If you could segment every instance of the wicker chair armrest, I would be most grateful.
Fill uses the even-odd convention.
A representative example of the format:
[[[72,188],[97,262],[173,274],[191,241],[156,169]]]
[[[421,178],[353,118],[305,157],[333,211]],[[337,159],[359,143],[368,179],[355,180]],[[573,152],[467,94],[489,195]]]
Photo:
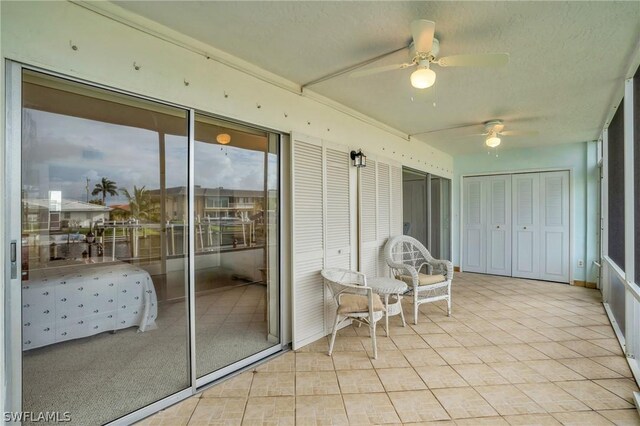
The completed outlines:
[[[447,260],[432,259],[429,263],[434,269],[441,271],[444,276],[445,276],[447,280],[453,280],[453,265],[451,261]]]

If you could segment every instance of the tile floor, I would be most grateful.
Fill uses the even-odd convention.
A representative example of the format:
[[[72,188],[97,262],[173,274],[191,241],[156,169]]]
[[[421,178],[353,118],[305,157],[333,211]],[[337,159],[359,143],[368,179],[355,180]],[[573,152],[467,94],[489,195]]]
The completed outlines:
[[[295,352],[291,351],[208,389],[141,422],[148,425],[265,424],[407,424],[411,423],[447,425],[640,425],[640,419],[632,401],[632,393],[638,390],[602,306],[599,291],[558,284],[472,274],[457,273],[453,281],[453,317],[446,317],[443,303],[423,304],[418,325],[408,324],[403,329],[397,316],[391,319],[391,337],[385,337],[382,328],[378,328],[378,360],[370,359],[371,346],[367,328],[347,327],[339,332],[333,357],[326,356],[327,340],[323,339]],[[412,312],[408,303],[404,312]]]

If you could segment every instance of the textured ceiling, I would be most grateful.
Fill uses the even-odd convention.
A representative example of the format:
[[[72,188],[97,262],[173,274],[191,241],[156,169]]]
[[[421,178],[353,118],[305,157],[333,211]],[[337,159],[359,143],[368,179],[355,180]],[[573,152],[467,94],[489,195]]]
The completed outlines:
[[[414,19],[428,19],[436,22],[436,36],[440,41],[440,56],[467,53],[509,52],[510,64],[501,69],[434,68],[438,78],[432,89],[414,90],[409,83],[410,69],[358,78],[345,75],[311,86],[312,90],[409,134],[451,154],[485,152],[482,136],[467,136],[482,131],[482,126],[424,133],[497,119],[505,120],[505,130],[538,130],[539,135],[531,137],[503,137],[503,149],[592,140],[597,138],[615,92],[619,89],[630,58],[640,37],[640,2],[298,2],[116,1],[118,5],[220,49],[299,84],[304,84],[336,71],[407,45],[411,39],[409,24]],[[403,50],[370,66],[406,62],[409,51]]]

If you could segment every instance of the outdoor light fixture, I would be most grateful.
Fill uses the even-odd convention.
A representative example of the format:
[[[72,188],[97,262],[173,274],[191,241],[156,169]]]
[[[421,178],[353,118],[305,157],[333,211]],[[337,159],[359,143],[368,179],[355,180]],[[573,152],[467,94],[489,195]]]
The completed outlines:
[[[495,134],[490,134],[485,141],[485,143],[488,147],[493,148],[497,147],[501,143],[501,139]]]
[[[231,142],[231,137],[230,135],[225,133],[221,133],[216,136],[216,141],[221,144],[225,145]]]
[[[431,87],[435,83],[436,75],[434,71],[429,68],[429,60],[420,60],[419,63],[418,68],[411,74],[410,78],[412,86],[419,89],[423,89]]]
[[[350,157],[352,161],[353,166],[358,167],[366,167],[366,155],[363,154],[361,150],[356,151],[351,151],[350,153]]]

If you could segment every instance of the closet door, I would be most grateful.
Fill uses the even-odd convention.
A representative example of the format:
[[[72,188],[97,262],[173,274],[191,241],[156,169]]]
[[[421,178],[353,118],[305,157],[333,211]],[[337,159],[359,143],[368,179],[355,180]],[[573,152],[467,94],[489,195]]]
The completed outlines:
[[[298,348],[325,336],[325,292],[323,280],[320,272],[324,265],[324,239],[323,160],[323,149],[320,140],[292,135],[293,203],[293,245],[292,249],[293,275],[292,293],[293,303],[293,349]]]
[[[484,178],[479,177],[464,178],[463,187],[464,192],[463,243],[463,270],[469,272],[486,273],[486,248],[485,234],[486,230],[485,213]]]
[[[369,277],[377,276],[379,256],[378,251],[378,217],[377,194],[377,162],[373,160],[367,159],[367,166],[358,169],[359,179],[359,234],[360,236],[359,271],[365,274]]]
[[[540,174],[540,209],[541,261],[540,279],[545,280],[564,282],[569,282],[569,172],[564,170],[559,172],[546,172]]]
[[[486,266],[486,272],[489,274],[511,276],[511,180],[511,175],[500,175],[498,176],[489,176],[485,178],[486,186],[487,213],[486,248],[487,257]]]
[[[378,200],[377,204],[378,212],[378,218],[377,225],[378,229],[377,236],[377,251],[378,255],[377,268],[377,276],[389,276],[389,270],[384,257],[384,247],[391,233],[391,165],[379,162],[377,162],[378,168],[377,173],[378,177],[377,181],[378,189],[377,187]]]
[[[513,271],[512,275],[515,277],[537,279],[539,275],[540,245],[539,239],[540,235],[540,223],[539,219],[540,205],[539,173],[530,173],[526,174],[515,174],[512,179],[513,193],[513,248],[512,257]]]

